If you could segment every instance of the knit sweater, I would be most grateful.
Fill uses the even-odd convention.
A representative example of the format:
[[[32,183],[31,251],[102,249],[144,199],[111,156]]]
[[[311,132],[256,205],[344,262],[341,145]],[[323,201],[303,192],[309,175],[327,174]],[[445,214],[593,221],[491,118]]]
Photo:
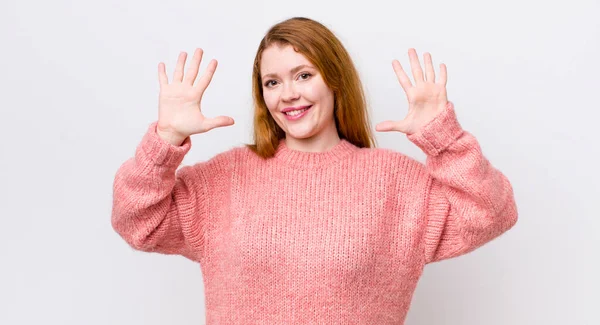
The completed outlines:
[[[178,254],[199,263],[203,277],[206,300],[206,324],[403,324],[417,283],[426,264],[462,255],[483,245],[512,227],[518,218],[511,184],[483,155],[476,138],[461,128],[451,102],[446,108],[418,132],[407,137],[428,155],[425,164],[390,149],[356,147],[344,138],[327,152],[306,152],[290,149],[282,139],[274,157],[264,160],[244,146],[235,147],[204,161],[179,168],[192,143],[189,137],[179,147],[169,144],[156,135],[156,122],[151,123],[133,157],[123,163],[116,173],[113,190],[112,227],[135,250],[165,254]]]

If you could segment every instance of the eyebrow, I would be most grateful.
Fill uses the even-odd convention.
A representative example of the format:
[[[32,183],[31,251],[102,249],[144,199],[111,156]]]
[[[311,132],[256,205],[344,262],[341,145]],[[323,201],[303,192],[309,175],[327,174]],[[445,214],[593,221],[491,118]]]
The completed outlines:
[[[309,65],[302,64],[290,70],[290,73],[293,74],[304,68],[309,68],[313,69],[315,68]],[[268,77],[275,77],[278,75],[276,74],[270,73],[272,74],[267,74],[262,77],[261,80],[263,80]]]

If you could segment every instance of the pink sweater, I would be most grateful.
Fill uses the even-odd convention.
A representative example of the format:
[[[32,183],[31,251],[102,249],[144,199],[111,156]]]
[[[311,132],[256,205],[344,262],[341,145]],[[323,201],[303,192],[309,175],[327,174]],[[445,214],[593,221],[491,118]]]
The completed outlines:
[[[426,264],[465,254],[497,237],[515,224],[517,213],[511,184],[482,154],[478,141],[458,124],[453,105],[449,106],[419,132],[407,137],[427,154],[426,165],[393,150],[359,148],[344,140],[327,152],[311,153],[292,150],[282,141],[274,158],[263,160],[245,147],[236,147],[205,161],[177,169],[192,145],[189,137],[179,148],[163,141],[156,135],[156,122],[151,124],[132,158],[121,166],[115,176],[112,227],[133,249],[164,254],[179,254],[199,263],[203,276],[206,298],[206,324],[403,324],[417,283]]]

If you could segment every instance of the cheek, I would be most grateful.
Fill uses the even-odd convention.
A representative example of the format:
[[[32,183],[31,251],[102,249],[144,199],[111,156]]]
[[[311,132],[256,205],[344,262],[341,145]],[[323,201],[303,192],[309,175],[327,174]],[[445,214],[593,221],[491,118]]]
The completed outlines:
[[[306,87],[304,92],[303,94],[308,98],[312,100],[326,101],[332,101],[333,96],[331,91],[330,91],[328,87],[323,84],[319,83],[315,84],[313,84]]]
[[[308,85],[302,89],[302,93],[304,97],[310,100],[316,100],[320,98],[322,94],[321,95],[319,89],[318,85],[310,84]]]
[[[269,111],[272,111],[277,109],[278,98],[274,92],[263,92],[263,99]]]

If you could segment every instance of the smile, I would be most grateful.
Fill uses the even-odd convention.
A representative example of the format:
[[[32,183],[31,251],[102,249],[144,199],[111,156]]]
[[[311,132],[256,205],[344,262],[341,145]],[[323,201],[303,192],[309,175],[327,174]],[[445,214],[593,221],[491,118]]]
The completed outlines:
[[[288,111],[283,113],[289,121],[290,120],[295,120],[299,119],[305,115],[312,107],[312,105],[309,106],[305,108],[291,111]]]

